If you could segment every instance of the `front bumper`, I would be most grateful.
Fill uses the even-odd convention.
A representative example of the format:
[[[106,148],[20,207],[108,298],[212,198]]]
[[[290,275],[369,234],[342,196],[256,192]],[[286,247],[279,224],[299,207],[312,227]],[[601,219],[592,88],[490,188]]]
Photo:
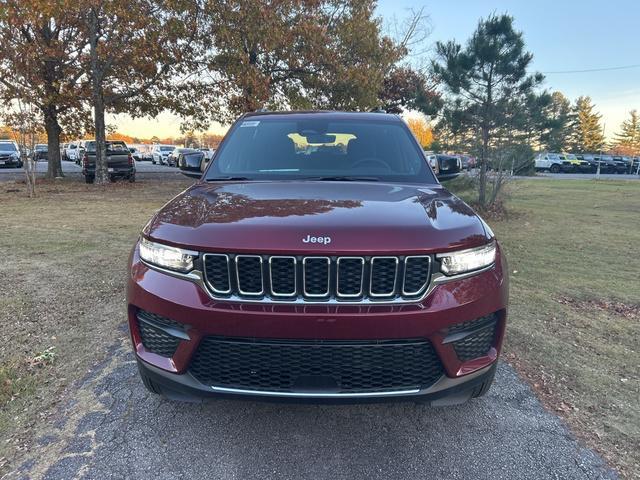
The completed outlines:
[[[180,396],[247,396],[265,398],[308,400],[361,400],[406,397],[427,399],[434,402],[444,398],[468,397],[475,387],[491,376],[502,344],[507,314],[508,286],[505,262],[498,248],[495,267],[473,276],[437,285],[422,301],[415,303],[369,305],[347,304],[343,305],[248,303],[215,300],[196,283],[171,276],[153,269],[141,262],[136,247],[132,254],[127,293],[130,332],[140,369],[168,392],[173,392]],[[277,391],[267,388],[245,388],[203,383],[194,376],[191,369],[196,353],[205,339],[211,338],[301,341],[384,341],[408,339],[426,339],[432,346],[442,368],[440,377],[427,385],[398,389],[384,389],[353,394],[327,389]],[[496,321],[490,348],[479,357],[461,359],[451,339],[452,327],[494,314]],[[173,353],[162,355],[149,350],[143,344],[138,316],[141,311],[159,315],[185,328],[187,334],[180,338]]]
[[[16,160],[12,158],[0,158],[0,168],[16,168],[20,166],[21,165],[21,161],[20,160]]]

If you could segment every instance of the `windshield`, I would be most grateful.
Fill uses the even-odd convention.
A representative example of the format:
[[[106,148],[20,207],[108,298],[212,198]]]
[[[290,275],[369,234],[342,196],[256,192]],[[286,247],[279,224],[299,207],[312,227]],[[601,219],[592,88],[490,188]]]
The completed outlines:
[[[0,151],[3,152],[16,152],[18,151],[13,143],[0,143]]]
[[[163,152],[170,152],[174,150],[175,148],[176,147],[168,146],[166,147],[160,147],[160,150]]]
[[[273,179],[311,179],[340,177],[397,182],[435,183],[435,179],[419,147],[404,123],[379,119],[366,120],[338,119],[327,120],[318,115],[309,115],[309,119],[293,120],[284,115],[279,117],[252,117],[257,119],[241,120],[230,133],[223,146],[217,153],[214,162],[207,172],[206,180],[224,177],[242,177],[250,180]]]
[[[38,144],[35,146],[35,150],[47,150],[48,148],[48,146],[43,144]]]
[[[106,150],[113,152],[125,152],[129,153],[128,149],[124,142],[116,141],[106,141]],[[96,148],[96,141],[90,141],[85,143],[85,147],[87,151],[95,152]]]

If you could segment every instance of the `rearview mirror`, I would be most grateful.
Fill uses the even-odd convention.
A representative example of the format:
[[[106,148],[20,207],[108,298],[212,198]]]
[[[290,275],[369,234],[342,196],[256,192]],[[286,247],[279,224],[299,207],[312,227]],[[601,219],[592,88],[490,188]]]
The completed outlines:
[[[307,134],[305,137],[307,142],[310,144],[329,144],[334,143],[336,139],[336,135],[320,134]]]

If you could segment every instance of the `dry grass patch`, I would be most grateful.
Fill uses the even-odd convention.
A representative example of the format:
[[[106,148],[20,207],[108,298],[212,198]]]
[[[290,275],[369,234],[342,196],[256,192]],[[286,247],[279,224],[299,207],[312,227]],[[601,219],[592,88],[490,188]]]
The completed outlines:
[[[640,318],[640,182],[628,181],[532,180],[509,183],[509,199],[506,216],[488,221],[499,237],[506,252],[511,272],[511,299],[505,351],[506,357],[532,384],[548,408],[561,414],[579,435],[628,477],[640,476]],[[471,193],[463,188],[461,194],[469,198]]]
[[[37,198],[27,199],[24,185],[9,182],[0,184],[0,200],[3,210],[0,220],[0,276],[3,280],[3,294],[0,300],[0,321],[3,339],[0,343],[0,439],[0,477],[18,451],[25,448],[32,433],[41,424],[48,421],[49,413],[65,387],[83,377],[89,367],[104,357],[108,347],[126,334],[124,299],[126,264],[129,252],[140,230],[156,209],[190,184],[188,179],[166,182],[148,181],[132,184],[124,182],[98,187],[71,180],[39,182]]]

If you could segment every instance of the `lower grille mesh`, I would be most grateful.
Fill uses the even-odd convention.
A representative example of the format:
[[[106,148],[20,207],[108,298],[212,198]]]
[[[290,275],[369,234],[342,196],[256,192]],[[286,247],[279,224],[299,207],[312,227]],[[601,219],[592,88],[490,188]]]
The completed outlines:
[[[466,361],[486,355],[494,343],[497,320],[496,315],[491,315],[486,317],[482,317],[469,322],[462,323],[454,326],[449,329],[449,334],[460,334],[466,331],[470,333],[459,340],[453,342],[453,346],[458,358],[462,361]]]
[[[181,339],[170,335],[158,328],[156,328],[143,321],[138,321],[139,330],[142,343],[146,350],[156,354],[167,358],[172,357],[176,350]]]
[[[206,337],[201,343],[191,363],[189,370],[194,377],[205,385],[238,389],[287,392],[317,391],[343,393],[381,392],[430,387],[443,373],[443,367],[431,344],[424,340],[411,340],[368,342],[312,341],[260,341],[236,338]]]

